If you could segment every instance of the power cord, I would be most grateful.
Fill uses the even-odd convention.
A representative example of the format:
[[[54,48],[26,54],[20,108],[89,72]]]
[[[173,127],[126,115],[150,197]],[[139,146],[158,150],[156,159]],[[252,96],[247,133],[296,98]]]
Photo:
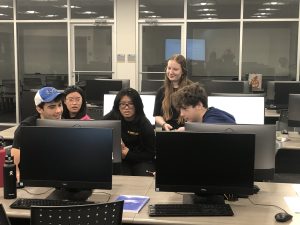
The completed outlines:
[[[276,205],[270,204],[262,204],[253,202],[253,201],[249,196],[248,199],[253,205],[264,206],[270,206],[275,207],[285,212],[286,214],[287,212],[287,211],[280,207]]]

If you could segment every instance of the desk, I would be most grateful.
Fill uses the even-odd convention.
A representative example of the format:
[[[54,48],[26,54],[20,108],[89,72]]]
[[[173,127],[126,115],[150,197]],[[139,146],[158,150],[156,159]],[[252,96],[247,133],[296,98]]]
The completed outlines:
[[[150,197],[150,201],[138,214],[130,213],[123,213],[123,223],[136,224],[178,224],[182,225],[186,224],[193,225],[225,224],[247,225],[258,224],[269,225],[280,224],[275,222],[274,215],[281,211],[275,207],[252,205],[248,199],[241,199],[235,202],[229,202],[235,214],[233,217],[149,217],[148,214],[148,204],[160,203],[177,203],[181,201],[182,197],[180,194],[165,192],[154,192],[155,183],[153,177],[113,176],[113,190],[103,190],[103,191],[111,194],[111,200],[115,200],[119,194],[127,194],[146,195]],[[296,192],[293,188],[292,184],[274,183],[267,183],[257,182],[256,184],[261,188],[260,192],[250,197],[255,203],[266,204],[274,204],[283,208],[294,216],[292,221],[285,223],[286,224],[300,224],[300,214],[296,214],[290,211],[284,200],[284,196],[296,196]],[[10,209],[9,206],[14,200],[3,200],[3,191],[1,187],[0,192],[0,199],[9,217],[18,218],[30,218],[30,210],[22,210]],[[106,201],[107,196],[100,193],[101,190],[95,190],[90,200]],[[49,193],[37,196],[29,194],[20,188],[18,191],[18,197],[46,197]],[[28,187],[27,190],[33,193],[43,193],[48,188]]]
[[[280,116],[280,112],[279,114],[276,110],[272,109],[274,110],[269,109],[265,109],[265,122],[263,123],[268,124],[276,124],[276,121],[278,121]]]
[[[275,172],[278,173],[300,173],[300,168],[299,164],[300,156],[300,136],[298,132],[289,132],[289,134],[288,135],[284,135],[279,132],[276,133],[277,137],[280,136],[287,136],[289,140],[282,142],[278,142],[277,140],[278,146],[278,151],[276,155],[275,162]]]
[[[3,136],[5,140],[13,140],[14,136],[14,133],[18,126],[16,126],[0,131],[0,136]]]

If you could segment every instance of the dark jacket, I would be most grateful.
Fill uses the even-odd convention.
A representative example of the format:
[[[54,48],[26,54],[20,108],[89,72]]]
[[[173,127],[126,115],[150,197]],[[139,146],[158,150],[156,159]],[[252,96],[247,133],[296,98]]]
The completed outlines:
[[[236,123],[235,120],[234,116],[226,112],[216,108],[212,107],[208,108],[206,113],[204,114],[202,122],[205,123],[225,123],[234,124]]]
[[[154,153],[155,141],[155,136],[154,129],[149,120],[143,115],[140,119],[131,121],[126,121],[123,119],[121,119],[121,134],[122,140],[128,149],[129,147],[129,152],[124,160],[129,162],[133,162],[135,163],[140,162],[151,161],[154,159],[155,151]],[[103,120],[117,120],[120,118],[116,118],[112,112],[110,112],[104,116]]]

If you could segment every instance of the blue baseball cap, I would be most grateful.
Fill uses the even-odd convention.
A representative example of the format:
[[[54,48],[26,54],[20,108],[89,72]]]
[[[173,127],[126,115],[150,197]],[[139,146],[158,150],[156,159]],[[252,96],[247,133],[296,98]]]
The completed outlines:
[[[36,106],[40,105],[42,103],[48,103],[53,101],[57,96],[62,95],[58,90],[52,87],[42,87],[36,94],[34,100]]]

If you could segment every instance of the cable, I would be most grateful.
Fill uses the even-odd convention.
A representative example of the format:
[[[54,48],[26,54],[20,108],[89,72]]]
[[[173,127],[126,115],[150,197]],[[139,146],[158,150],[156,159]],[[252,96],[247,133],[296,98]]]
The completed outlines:
[[[248,199],[253,205],[264,206],[272,206],[280,209],[286,213],[287,213],[287,211],[280,207],[276,205],[268,204],[262,204],[253,202],[249,196]]]
[[[35,195],[41,195],[45,194],[51,190],[55,189],[54,188],[50,188],[46,191],[41,193],[33,193],[29,191],[25,188],[21,189],[18,190],[22,190],[28,193],[28,194]]]

